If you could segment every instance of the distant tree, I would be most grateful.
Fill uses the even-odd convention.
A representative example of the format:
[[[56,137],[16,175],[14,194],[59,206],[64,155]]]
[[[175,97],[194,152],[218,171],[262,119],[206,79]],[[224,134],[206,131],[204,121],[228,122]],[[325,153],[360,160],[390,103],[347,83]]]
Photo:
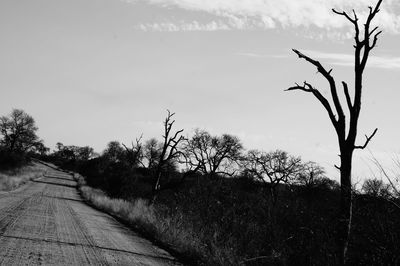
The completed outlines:
[[[127,157],[128,162],[130,163],[131,169],[134,169],[140,166],[144,166],[143,161],[143,146],[141,140],[142,142],[142,135],[140,138],[136,138],[136,143],[135,145],[132,141],[131,147],[128,147],[124,144],[122,144],[125,149]]]
[[[95,155],[94,149],[88,146],[81,147],[72,145],[66,146],[59,142],[56,145],[57,149],[54,153],[53,156],[64,161],[86,161],[94,157]]]
[[[309,83],[305,81],[303,85],[295,84],[297,85],[288,89],[290,91],[295,90],[299,90],[310,93],[316,97],[326,110],[330,120],[333,125],[337,135],[339,144],[341,165],[336,167],[340,170],[341,195],[340,214],[340,227],[338,231],[338,243],[340,247],[340,261],[342,265],[346,264],[351,225],[352,211],[352,179],[351,177],[353,153],[355,149],[364,149],[376,133],[376,128],[370,136],[366,136],[366,140],[364,144],[360,146],[356,145],[358,123],[361,107],[361,99],[363,84],[363,75],[370,53],[376,46],[378,37],[381,33],[377,27],[372,27],[371,22],[380,10],[382,0],[379,0],[374,7],[369,7],[369,11],[365,23],[361,24],[355,10],[352,15],[345,12],[340,12],[333,9],[334,13],[344,17],[354,26],[355,34],[354,38],[355,42],[354,65],[355,76],[354,87],[354,95],[353,100],[350,94],[347,82],[342,81],[343,90],[345,101],[349,115],[348,123],[346,120],[346,116],[341,99],[338,94],[337,85],[332,73],[332,69],[328,70],[318,61],[294,49],[293,50],[299,57],[316,67],[318,72],[325,78],[329,85],[333,105],[319,90]]]
[[[365,194],[376,197],[381,197],[387,199],[392,195],[390,185],[388,184],[383,183],[383,181],[378,179],[369,179],[365,180],[362,186],[362,190]]]
[[[10,152],[25,153],[28,151],[40,146],[43,144],[42,142],[36,134],[38,129],[32,116],[28,115],[27,113],[20,109],[14,109],[8,116],[4,116],[0,117],[0,132],[2,136],[0,143],[3,146]]]
[[[245,157],[243,165],[244,165],[245,173],[253,178],[262,182],[266,188],[269,188],[269,192],[273,203],[276,203],[277,197],[277,188],[279,184],[288,183],[296,179],[302,169],[301,159],[298,157],[291,156],[285,151],[278,150],[271,152],[266,152],[255,150],[250,150]]]
[[[212,176],[218,174],[232,176],[236,171],[233,166],[240,160],[243,149],[243,147],[238,138],[228,134],[225,134],[221,136],[211,136],[207,131],[196,129],[194,134],[191,139],[187,139],[183,148],[184,152],[182,157],[184,158],[183,162],[185,163],[189,171],[195,172],[199,172],[203,174]]]
[[[113,162],[120,162],[124,160],[125,152],[125,151],[120,142],[116,141],[112,141],[108,143],[106,149],[103,151],[102,156],[106,158],[108,161]]]
[[[146,142],[144,146],[144,157],[147,161],[147,166],[149,169],[153,169],[157,166],[161,151],[161,143],[160,143],[156,140],[158,139],[152,138],[147,141]]]
[[[93,148],[88,146],[83,146],[85,147],[75,147],[76,159],[82,161],[86,161],[90,159],[95,155],[94,150]]]
[[[171,113],[168,109],[167,112],[167,116],[164,122],[164,131],[162,148],[158,159],[158,163],[155,174],[156,178],[153,187],[153,202],[161,188],[161,181],[163,173],[165,172],[166,166],[175,160],[181,155],[181,151],[178,149],[180,143],[185,139],[181,134],[183,131],[183,129],[179,130],[174,133],[172,132],[172,128],[176,120],[172,120],[175,113]]]
[[[303,163],[300,168],[300,171],[296,179],[297,183],[304,186],[308,188],[310,188],[314,187],[319,184],[321,180],[325,178],[325,169],[316,163],[311,161],[309,162]]]
[[[62,150],[64,146],[63,143],[59,142],[57,142],[56,145],[56,150],[57,148],[56,152],[61,151]]]
[[[33,152],[37,153],[42,156],[43,156],[47,155],[50,151],[50,148],[46,147],[42,142],[38,142],[34,147],[34,148]]]
[[[393,160],[395,167],[396,168],[389,172],[376,157],[372,154],[372,160],[373,162],[380,172],[382,177],[384,177],[388,182],[390,184],[392,193],[395,197],[400,198],[400,189],[399,191],[400,183],[400,174],[399,176],[400,168],[400,159],[397,155]]]

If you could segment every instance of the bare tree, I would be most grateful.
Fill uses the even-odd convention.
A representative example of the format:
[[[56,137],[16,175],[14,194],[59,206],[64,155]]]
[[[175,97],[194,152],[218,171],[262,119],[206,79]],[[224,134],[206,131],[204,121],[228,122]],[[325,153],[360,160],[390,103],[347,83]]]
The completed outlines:
[[[277,188],[279,184],[286,183],[295,179],[301,170],[301,160],[299,157],[289,156],[286,151],[277,150],[273,152],[266,152],[255,150],[249,150],[244,160],[244,164],[245,172],[256,179],[262,181],[265,187],[269,188],[269,192],[273,203],[276,203],[277,197]]]
[[[150,169],[152,169],[156,167],[158,163],[159,155],[160,157],[161,147],[161,143],[160,143],[156,140],[158,139],[152,138],[147,141],[146,142],[144,146],[144,156],[147,161],[147,167]]]
[[[318,184],[320,180],[325,178],[325,170],[321,166],[314,162],[310,161],[303,164],[302,164],[300,173],[299,174],[296,181],[301,185],[302,185],[308,188],[312,188]]]
[[[140,166],[144,166],[143,161],[143,152],[141,140],[142,140],[142,135],[138,138],[136,138],[136,143],[135,145],[132,141],[132,147],[130,148],[128,147],[124,144],[122,144],[126,151],[128,161],[130,164],[132,169]]]
[[[181,134],[183,131],[183,129],[179,130],[174,133],[172,132],[172,128],[176,120],[172,120],[175,113],[171,113],[168,109],[167,112],[167,116],[164,122],[164,128],[163,143],[159,158],[155,176],[157,177],[154,183],[153,190],[153,201],[155,200],[156,196],[160,190],[161,187],[160,184],[164,168],[168,166],[172,161],[177,159],[180,156],[181,152],[178,148],[178,145],[185,139]]]
[[[353,153],[355,149],[364,149],[376,133],[376,128],[371,135],[366,137],[365,143],[361,146],[355,145],[357,134],[358,121],[361,108],[361,99],[363,83],[363,73],[367,63],[371,50],[376,46],[379,34],[378,27],[371,28],[371,22],[379,11],[382,0],[379,0],[375,7],[369,7],[369,13],[364,25],[360,25],[358,16],[354,10],[351,15],[344,11],[340,12],[333,9],[334,13],[344,17],[354,26],[355,34],[354,38],[355,42],[355,51],[354,55],[355,63],[354,67],[355,75],[354,95],[352,100],[347,83],[342,81],[343,90],[349,115],[348,124],[348,130],[345,128],[347,123],[343,106],[339,97],[336,82],[332,75],[332,69],[328,70],[318,61],[294,49],[293,50],[300,58],[305,60],[316,67],[318,71],[328,82],[333,103],[333,107],[328,99],[323,96],[319,90],[309,83],[305,81],[302,86],[297,84],[287,90],[299,90],[312,93],[325,108],[334,127],[338,138],[341,163],[340,167],[336,166],[340,171],[341,191],[341,210],[339,219],[341,224],[338,235],[338,240],[342,249],[340,255],[342,264],[346,264],[348,245],[351,226],[352,212],[352,195],[351,174]],[[362,27],[364,28],[362,33]]]
[[[207,131],[196,129],[192,138],[187,140],[184,147],[184,161],[189,171],[202,173],[202,174],[211,176],[219,174],[232,176],[236,172],[233,165],[238,162],[242,154],[243,147],[238,138],[227,134],[222,135],[221,137],[215,136],[211,136]]]

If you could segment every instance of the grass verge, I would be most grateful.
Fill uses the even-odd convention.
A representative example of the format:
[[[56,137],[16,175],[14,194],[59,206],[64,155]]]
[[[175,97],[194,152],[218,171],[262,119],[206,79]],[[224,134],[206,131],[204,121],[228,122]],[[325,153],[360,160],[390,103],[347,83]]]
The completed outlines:
[[[148,200],[142,199],[136,199],[132,201],[128,201],[121,199],[111,198],[105,194],[102,190],[92,188],[84,184],[83,178],[79,177],[77,178],[79,190],[83,198],[98,209],[110,214],[137,231],[161,247],[167,250],[173,255],[179,257],[185,264],[192,265],[199,265],[204,264],[201,258],[202,245],[195,233],[182,222],[183,217],[170,217],[166,216],[161,206],[154,205],[150,205]]]
[[[46,166],[36,162],[32,162],[27,165],[17,169],[1,171],[0,174],[0,191],[11,191],[16,189],[24,184],[30,180],[36,179],[41,177],[49,170]]]

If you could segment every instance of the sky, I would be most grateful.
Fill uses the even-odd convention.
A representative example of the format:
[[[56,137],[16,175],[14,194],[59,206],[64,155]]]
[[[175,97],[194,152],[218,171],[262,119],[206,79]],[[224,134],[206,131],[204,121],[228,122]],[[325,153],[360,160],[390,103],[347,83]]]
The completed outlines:
[[[0,5],[0,115],[7,115],[14,108],[21,108],[34,117],[39,128],[38,134],[52,150],[58,141],[67,145],[90,146],[100,153],[109,141],[118,140],[127,144],[142,134],[144,139],[161,138],[163,128],[162,123],[168,109],[175,113],[176,129],[182,129],[189,137],[197,127],[215,134],[229,133],[239,137],[247,149],[273,150],[281,149],[323,165],[331,178],[337,179],[339,175],[333,165],[339,163],[336,135],[324,109],[312,95],[300,91],[284,92],[289,87],[306,80],[316,86],[324,95],[329,96],[326,82],[307,62],[298,59],[291,49],[295,48],[318,60],[329,69],[339,85],[342,79],[353,85],[353,28],[342,16],[334,15],[330,8],[350,12],[354,8],[362,21],[365,17],[373,0],[279,0],[35,0],[1,0]],[[372,175],[371,152],[379,159],[389,161],[400,149],[399,102],[400,46],[400,2],[396,0],[385,0],[375,22],[383,31],[369,61],[365,73],[363,99],[358,142],[363,145],[365,134],[369,134],[377,127],[379,131],[366,150],[356,152],[354,162],[354,180]]]

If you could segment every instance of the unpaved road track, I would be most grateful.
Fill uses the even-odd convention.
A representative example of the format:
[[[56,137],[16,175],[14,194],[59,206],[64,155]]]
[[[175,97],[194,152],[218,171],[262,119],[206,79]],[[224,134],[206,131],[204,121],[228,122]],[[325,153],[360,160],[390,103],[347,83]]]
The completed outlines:
[[[175,265],[179,264],[171,255],[142,238],[123,226],[110,216],[94,209],[84,203],[76,190],[76,184],[71,175],[58,171],[49,168],[49,171],[45,177],[35,181],[14,192],[0,194],[0,265],[151,265]]]

